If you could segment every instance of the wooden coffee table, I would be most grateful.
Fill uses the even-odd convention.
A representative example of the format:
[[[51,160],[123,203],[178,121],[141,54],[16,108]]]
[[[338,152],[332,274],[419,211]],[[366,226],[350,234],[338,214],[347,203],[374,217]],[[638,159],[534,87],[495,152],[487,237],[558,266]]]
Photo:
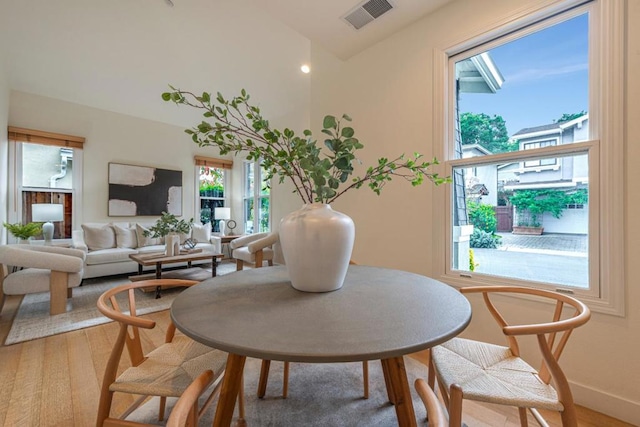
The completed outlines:
[[[222,254],[202,251],[203,252],[187,253],[171,256],[166,256],[163,252],[130,254],[129,257],[134,261],[138,263],[138,275],[128,277],[132,281],[138,281],[150,279],[171,278],[177,278],[201,281],[211,277],[216,277],[217,271],[218,259],[224,258]],[[192,261],[211,259],[212,265],[211,275],[210,277],[206,270],[199,267],[192,267]],[[187,261],[187,269],[173,270],[169,272],[163,272],[162,265],[181,263]],[[143,274],[143,267],[155,265],[155,273]],[[160,287],[156,287],[156,298],[160,298]]]

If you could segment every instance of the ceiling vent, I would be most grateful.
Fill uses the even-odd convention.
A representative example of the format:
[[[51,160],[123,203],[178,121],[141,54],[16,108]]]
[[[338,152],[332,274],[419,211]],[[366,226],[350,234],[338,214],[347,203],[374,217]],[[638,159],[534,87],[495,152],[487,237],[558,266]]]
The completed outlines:
[[[357,6],[357,7],[342,18],[357,30],[376,19],[393,8],[392,4],[386,0],[369,0]]]

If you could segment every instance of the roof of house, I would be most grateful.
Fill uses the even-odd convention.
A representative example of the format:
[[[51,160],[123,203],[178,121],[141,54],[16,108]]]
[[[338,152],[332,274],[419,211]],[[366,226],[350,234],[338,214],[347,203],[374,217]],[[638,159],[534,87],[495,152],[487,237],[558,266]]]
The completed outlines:
[[[516,136],[520,135],[534,133],[549,130],[559,130],[560,128],[559,123],[552,123],[554,124],[550,124],[533,127],[528,128],[524,128],[513,134],[513,136]]]
[[[488,51],[460,61],[456,65],[456,71],[459,84],[459,91],[462,93],[494,93],[498,91],[504,82],[504,78]]]
[[[520,130],[512,135],[512,139],[518,136],[522,137],[524,135],[536,134],[545,133],[546,131],[550,131],[546,133],[552,133],[559,132],[565,129],[579,124],[589,119],[588,113],[581,116],[572,120],[537,126],[528,128],[524,128]]]

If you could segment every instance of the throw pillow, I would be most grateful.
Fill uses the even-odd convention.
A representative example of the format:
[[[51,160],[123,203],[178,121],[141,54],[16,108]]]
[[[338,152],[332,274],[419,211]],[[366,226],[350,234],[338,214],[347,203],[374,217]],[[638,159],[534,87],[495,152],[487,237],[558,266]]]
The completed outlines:
[[[144,234],[145,231],[149,230],[137,223],[136,224],[136,231],[138,248],[139,247],[163,244],[162,243],[161,238],[146,237]]]
[[[138,247],[137,233],[135,228],[123,227],[119,225],[114,224],[113,226],[115,231],[116,243],[117,248],[134,248]]]
[[[116,247],[115,233],[113,228],[110,224],[93,226],[84,224],[81,226],[84,232],[84,240],[89,250],[96,250],[112,248]]]
[[[200,243],[208,243],[211,238],[211,223],[208,223],[204,225],[198,224],[193,224],[192,229],[192,238],[196,239]]]
[[[183,245],[187,239],[191,237],[191,232],[190,232],[186,234],[180,233],[179,234],[180,241],[180,245]]]

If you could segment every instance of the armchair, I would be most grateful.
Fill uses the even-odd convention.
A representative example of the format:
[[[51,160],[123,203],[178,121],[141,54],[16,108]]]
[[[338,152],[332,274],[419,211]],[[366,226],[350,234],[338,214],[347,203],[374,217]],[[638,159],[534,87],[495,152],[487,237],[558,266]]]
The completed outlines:
[[[236,261],[238,271],[242,270],[245,262],[254,264],[256,268],[262,267],[264,261],[267,261],[269,266],[273,265],[274,252],[272,246],[279,241],[279,233],[269,233],[265,232],[244,236],[231,241],[229,245],[232,251],[232,256]]]
[[[23,295],[31,293],[50,292],[50,315],[58,314],[66,312],[66,300],[72,297],[72,288],[79,286],[82,280],[85,253],[80,250],[50,246],[18,245],[5,245],[0,247],[0,313],[4,303],[5,295]],[[5,265],[9,271],[7,277],[4,274]],[[16,266],[22,268],[16,270]]]

